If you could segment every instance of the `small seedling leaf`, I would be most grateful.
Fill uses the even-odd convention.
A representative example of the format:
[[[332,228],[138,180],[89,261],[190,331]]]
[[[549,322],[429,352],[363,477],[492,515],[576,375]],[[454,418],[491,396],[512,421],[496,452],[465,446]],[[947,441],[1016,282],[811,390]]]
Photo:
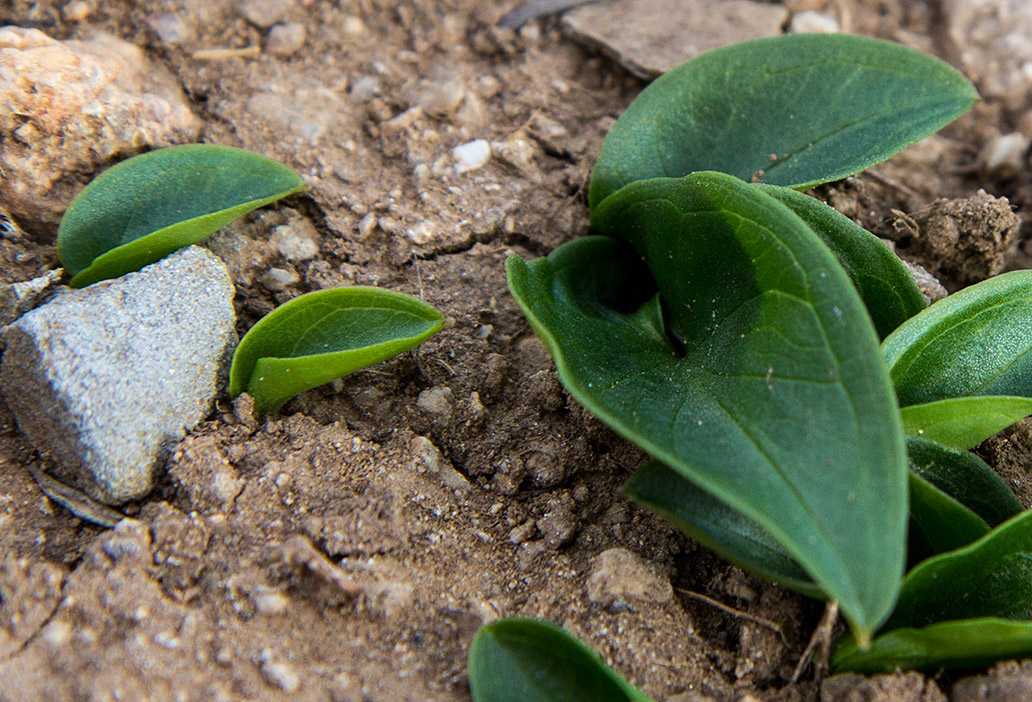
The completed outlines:
[[[1032,413],[1032,398],[1011,396],[976,396],[953,398],[909,406],[901,409],[905,433],[909,436],[916,436],[962,450],[968,450]]]
[[[937,59],[896,44],[857,36],[837,35],[790,35],[741,43],[704,53],[663,75],[647,87],[618,120],[605,140],[591,179],[589,199],[592,209],[629,182],[664,176],[679,177],[695,171],[714,170],[751,180],[801,189],[854,174],[884,160],[902,148],[934,132],[965,112],[978,99],[974,88],[960,73]]]
[[[919,628],[942,621],[985,617],[1026,618],[1032,603],[1032,511],[1026,511],[995,528],[984,537],[964,548],[935,556],[917,565],[905,577],[897,606],[883,628],[887,631],[899,628]]]
[[[512,618],[497,621],[482,627],[473,639],[469,654],[469,679],[474,702],[580,702],[584,700],[595,702],[651,702],[650,698],[635,688],[605,664],[597,654],[563,629],[545,622],[529,619]]]
[[[1020,513],[1023,509],[1020,502],[1002,478],[980,458],[972,453],[918,438],[907,437],[908,459],[910,470],[975,513],[991,527],[995,527]]]
[[[908,320],[884,340],[883,349],[901,406],[905,407],[959,397],[997,395],[1032,397],[1032,271],[1016,271],[1000,275],[964,289],[937,302]]]
[[[853,640],[847,640],[834,651],[830,661],[835,672],[852,671],[863,674],[890,673],[897,669],[909,670],[970,669],[987,667],[1000,660],[1029,658],[1032,654],[1032,622],[993,618],[970,619],[940,622],[920,629],[910,628],[896,629],[876,638],[866,650],[862,650]]]
[[[304,189],[305,184],[292,170],[265,156],[225,146],[197,144],[166,148],[133,157],[106,170],[77,195],[62,218],[58,233],[58,252],[63,266],[72,275],[71,286],[81,287],[142,268],[185,246],[193,244],[247,212]]]
[[[624,492],[639,505],[653,512],[731,562],[767,580],[814,598],[824,598],[823,592],[770,534],[756,523],[696,486],[677,472],[656,461],[652,461],[636,471],[624,488]]]
[[[421,301],[400,293],[376,288],[357,286],[316,291],[291,300],[261,319],[242,339],[234,355],[230,372],[230,396],[234,397],[246,390],[255,399],[255,410],[261,413],[276,411],[294,395],[392,357],[420,344],[442,328],[445,320],[436,310]]]
[[[507,261],[510,289],[552,354],[566,388],[594,414],[659,460],[767,530],[813,578],[863,636],[891,611],[903,569],[907,508],[905,451],[899,416],[870,318],[848,277],[819,238],[788,207],[746,183],[721,173],[702,173],[682,179],[659,179],[630,184],[596,211],[592,222],[599,231],[628,240],[639,253],[608,237],[580,238],[529,264],[514,256]],[[656,284],[662,297],[666,334],[664,339],[632,312],[651,299]],[[656,283],[650,283],[638,264],[639,256],[647,262]]]
[[[872,318],[879,337],[884,338],[906,320],[927,307],[919,289],[901,260],[880,239],[821,201],[788,188],[773,186],[759,186],[765,192],[789,207],[815,232],[830,249],[851,279]]]

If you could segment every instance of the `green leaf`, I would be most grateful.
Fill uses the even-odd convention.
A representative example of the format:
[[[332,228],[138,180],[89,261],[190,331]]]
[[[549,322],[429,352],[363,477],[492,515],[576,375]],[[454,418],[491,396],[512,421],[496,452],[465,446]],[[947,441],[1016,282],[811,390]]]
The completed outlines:
[[[995,471],[976,455],[923,439],[907,437],[908,459],[910,470],[940,490],[951,496],[975,513],[992,528],[1020,513],[1023,509],[1021,503],[1003,480]]]
[[[922,558],[964,547],[972,543],[989,532],[989,525],[974,512],[912,471],[909,475],[910,496],[911,538],[908,556],[911,561],[919,560],[915,555],[915,536],[921,537],[921,545],[926,551],[921,554]],[[917,536],[913,532],[914,528],[918,531]]]
[[[1016,271],[1000,275],[967,288],[938,301],[906,322],[883,341],[883,350],[902,407],[958,397],[994,395],[1032,396],[1032,271]]]
[[[652,461],[636,471],[622,490],[638,504],[657,514],[710,549],[737,565],[771,582],[779,584],[802,594],[819,599],[824,597],[823,592],[777,542],[759,525],[694,485],[680,474],[657,461]]]
[[[978,618],[937,623],[920,629],[908,628],[896,629],[876,638],[867,650],[860,649],[854,641],[849,640],[837,647],[832,656],[831,663],[835,671],[852,671],[863,674],[890,673],[897,669],[933,670],[984,668],[1000,660],[1027,658],[1032,655],[1032,622],[1016,621],[994,618]]]
[[[909,406],[901,409],[905,434],[916,436],[962,450],[970,449],[1024,418],[1032,414],[1032,398],[1009,396],[977,396],[954,398]]]
[[[662,294],[667,332],[665,340],[632,312],[655,294],[631,251],[611,238],[593,237],[575,241],[528,265],[515,256],[507,261],[510,286],[523,311],[554,356],[562,380],[573,396],[627,439],[767,530],[839,605],[861,636],[871,631],[892,609],[903,567],[906,526],[906,469],[901,424],[871,321],[851,283],[824,243],[786,206],[736,178],[704,172],[684,179],[660,179],[631,184],[596,211],[593,223],[600,231],[627,238],[648,264]]]
[[[878,238],[821,201],[790,189],[776,186],[759,186],[765,192],[789,207],[818,235],[830,249],[851,279],[871,316],[879,336],[883,338],[905,321],[926,307],[919,288],[901,260]]]
[[[585,700],[596,702],[651,702],[650,698],[638,690],[607,666],[597,654],[563,629],[548,623],[530,619],[511,618],[497,621],[482,627],[473,639],[469,654],[469,679],[474,702],[579,702]]]
[[[376,288],[355,286],[317,291],[296,298],[279,307],[255,324],[241,341],[234,355],[230,372],[230,396],[234,397],[246,390],[255,399],[255,409],[262,413],[276,411],[294,395],[389,358],[418,345],[443,328],[445,319],[429,305],[401,293]]]
[[[662,176],[679,177],[695,171],[714,170],[751,180],[801,189],[856,173],[886,159],[904,147],[940,129],[967,110],[978,99],[974,88],[961,74],[939,60],[896,44],[857,36],[837,35],[788,35],[737,44],[707,52],[679,66],[650,84],[619,118],[606,139],[592,175],[589,198],[592,209],[628,183]]]
[[[226,224],[252,210],[304,189],[305,185],[298,175],[278,162],[258,154],[223,146],[195,144],[171,147],[133,157],[106,170],[79,193],[63,216],[58,233],[58,252],[63,266],[72,275],[71,286],[81,287],[142,268],[183,247],[199,241]]]
[[[1027,618],[1032,607],[1032,511],[1026,511],[997,527],[981,539],[967,547],[932,557],[912,569],[904,579],[897,606],[883,628],[887,630],[901,628],[919,628],[941,621],[986,617]]]

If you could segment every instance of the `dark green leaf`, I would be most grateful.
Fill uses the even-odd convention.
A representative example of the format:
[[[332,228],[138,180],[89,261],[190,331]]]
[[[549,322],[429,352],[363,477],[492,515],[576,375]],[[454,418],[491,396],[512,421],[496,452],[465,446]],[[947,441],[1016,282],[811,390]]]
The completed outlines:
[[[367,287],[348,287],[317,291],[300,296],[279,307],[258,322],[242,339],[234,355],[230,372],[230,396],[234,397],[246,390],[255,399],[255,409],[259,412],[275,411],[294,395],[392,357],[423,342],[442,328],[445,320],[437,311],[419,300],[392,291]]]
[[[835,35],[790,35],[736,44],[702,54],[653,81],[627,109],[608,134],[592,175],[589,198],[592,209],[626,184],[655,177],[679,177],[695,171],[713,170],[776,185],[803,188],[854,174],[888,158],[902,148],[934,132],[965,112],[978,98],[974,88],[961,74],[937,59],[896,44],[857,36]]]
[[[292,170],[266,157],[238,149],[212,145],[184,145],[154,151],[128,159],[99,175],[74,199],[62,219],[58,234],[58,251],[63,266],[73,276],[71,285],[80,287],[140,269],[178,249],[197,242],[247,212],[304,189],[305,184]]]
[[[964,548],[935,556],[919,564],[905,576],[896,608],[884,627],[886,631],[899,628],[919,628],[941,621],[984,617],[1027,618],[1032,607],[1032,511],[1026,511],[997,527],[980,540]]]
[[[908,553],[909,560],[916,561],[914,550],[914,536],[920,536],[923,547],[927,549],[922,558],[964,547],[972,543],[989,532],[989,525],[974,512],[912,471],[909,475],[910,481],[910,513],[912,530],[916,529],[920,534],[911,533],[910,549]]]
[[[909,406],[901,409],[905,433],[959,449],[964,450],[973,448],[986,439],[996,434],[1032,413],[1032,398],[1009,396],[977,396],[954,398]]]
[[[553,354],[566,388],[600,419],[679,473],[759,524],[780,542],[842,610],[861,635],[871,631],[891,610],[903,566],[906,529],[906,466],[900,421],[870,319],[853,286],[826,246],[791,210],[759,190],[728,176],[709,172],[682,179],[660,179],[631,184],[596,211],[593,223],[601,231],[628,239],[647,262],[661,292],[668,334],[663,339],[633,311],[654,294],[630,251],[610,238],[579,239],[528,265],[514,256],[507,263],[510,286],[527,317]]]
[[[925,308],[924,300],[914,280],[901,260],[878,238],[821,201],[790,189],[776,186],[759,186],[767,193],[792,209],[829,247],[852,281],[870,313],[879,336],[883,338],[905,321]]]
[[[957,292],[935,303],[903,324],[884,341],[883,348],[901,407],[959,397],[993,395],[1032,396],[1032,271],[1016,271],[1000,275]]]
[[[469,652],[469,678],[474,702],[651,702],[650,698],[636,689],[611,669],[588,647],[559,627],[537,620],[513,618],[500,620],[482,627],[474,638]]]
[[[779,544],[759,525],[697,487],[677,472],[656,461],[652,461],[635,472],[624,488],[624,492],[637,503],[662,517],[679,529],[733,563],[768,580],[814,598],[823,598],[823,593]]]
[[[959,450],[923,439],[907,437],[907,445],[909,466],[911,471],[960,502],[984,520],[992,528],[1022,512],[1022,505],[1001,477],[979,457],[966,451]]]
[[[906,628],[893,630],[875,639],[867,650],[862,650],[851,640],[837,647],[832,656],[832,667],[837,671],[852,671],[864,674],[890,673],[897,669],[927,670],[984,668],[1000,660],[1026,658],[1032,655],[1032,623],[993,618],[979,618],[936,623],[921,629]]]

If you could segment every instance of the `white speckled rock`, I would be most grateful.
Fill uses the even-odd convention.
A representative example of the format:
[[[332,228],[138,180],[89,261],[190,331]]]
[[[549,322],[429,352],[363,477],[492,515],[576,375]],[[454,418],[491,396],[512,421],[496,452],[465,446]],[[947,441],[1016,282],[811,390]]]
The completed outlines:
[[[0,389],[23,431],[40,451],[50,456],[58,463],[60,477],[105,503],[116,504],[141,497],[151,490],[155,465],[166,449],[206,416],[225,375],[227,360],[235,345],[234,288],[223,262],[201,247],[189,247],[137,272],[79,290],[67,290],[3,329],[6,348],[0,367]]]

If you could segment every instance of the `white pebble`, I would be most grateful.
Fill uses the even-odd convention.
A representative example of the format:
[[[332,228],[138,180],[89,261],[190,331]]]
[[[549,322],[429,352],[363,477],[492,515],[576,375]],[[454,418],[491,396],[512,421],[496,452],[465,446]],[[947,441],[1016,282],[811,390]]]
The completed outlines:
[[[477,139],[452,148],[452,155],[456,162],[455,171],[456,175],[481,168],[487,164],[491,157],[491,149],[489,143],[483,139]]]
[[[295,53],[303,47],[307,36],[305,25],[296,22],[275,25],[270,29],[265,48],[268,53],[278,56],[289,56]]]
[[[268,270],[261,278],[262,285],[271,292],[280,292],[290,285],[297,283],[300,279],[296,271],[273,267]]]
[[[273,685],[288,693],[295,693],[300,687],[300,678],[293,668],[286,663],[280,662],[265,661],[261,667],[261,674],[268,684]]]
[[[790,21],[789,30],[792,33],[838,33],[842,30],[839,23],[834,17],[812,10],[807,10],[793,15]]]

